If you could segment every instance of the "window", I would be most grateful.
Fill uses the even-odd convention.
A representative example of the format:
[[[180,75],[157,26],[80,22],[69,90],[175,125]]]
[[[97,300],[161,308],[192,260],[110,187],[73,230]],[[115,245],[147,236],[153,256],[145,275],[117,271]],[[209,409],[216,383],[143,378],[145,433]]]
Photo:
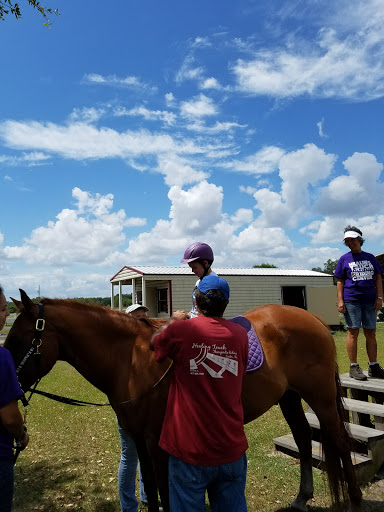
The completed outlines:
[[[160,313],[168,313],[168,291],[167,287],[162,289],[158,289],[157,292],[157,312]]]

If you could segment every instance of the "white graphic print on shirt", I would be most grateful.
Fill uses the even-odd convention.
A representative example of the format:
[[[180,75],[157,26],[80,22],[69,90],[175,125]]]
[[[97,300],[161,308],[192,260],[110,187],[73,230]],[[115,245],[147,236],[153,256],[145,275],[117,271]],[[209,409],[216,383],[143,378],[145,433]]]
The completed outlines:
[[[190,359],[190,375],[204,375],[203,369],[199,369],[200,364],[206,370],[211,377],[216,378],[222,378],[222,375],[226,370],[237,376],[238,374],[238,364],[236,351],[228,350],[224,344],[220,346],[216,345],[208,346],[203,343],[193,343],[192,349],[199,349],[199,354],[194,359]],[[213,368],[218,367],[217,371]]]
[[[365,280],[369,280],[373,279],[374,275],[374,268],[372,264],[369,260],[364,260],[362,261],[352,262],[348,263],[351,270],[351,280],[354,281]]]

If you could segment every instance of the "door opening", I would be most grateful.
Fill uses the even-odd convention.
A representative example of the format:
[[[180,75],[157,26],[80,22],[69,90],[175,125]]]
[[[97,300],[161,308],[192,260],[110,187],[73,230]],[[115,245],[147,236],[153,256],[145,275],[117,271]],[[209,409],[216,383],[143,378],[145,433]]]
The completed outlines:
[[[306,299],[305,288],[304,286],[282,286],[282,304],[287,305],[295,306],[303,309],[307,309]]]

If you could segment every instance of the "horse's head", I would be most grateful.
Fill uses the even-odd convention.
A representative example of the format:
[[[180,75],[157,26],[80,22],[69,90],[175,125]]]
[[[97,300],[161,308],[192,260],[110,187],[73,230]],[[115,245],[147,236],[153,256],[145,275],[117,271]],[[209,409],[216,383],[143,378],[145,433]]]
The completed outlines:
[[[32,302],[26,293],[20,289],[21,301],[12,298],[12,300],[17,307],[19,313],[10,331],[3,346],[10,351],[14,361],[19,380],[24,389],[26,390],[41,377],[47,374],[55,363],[58,357],[58,351],[57,344],[53,341],[53,337],[49,336],[51,342],[47,343],[48,334],[45,328],[45,324],[43,307]]]

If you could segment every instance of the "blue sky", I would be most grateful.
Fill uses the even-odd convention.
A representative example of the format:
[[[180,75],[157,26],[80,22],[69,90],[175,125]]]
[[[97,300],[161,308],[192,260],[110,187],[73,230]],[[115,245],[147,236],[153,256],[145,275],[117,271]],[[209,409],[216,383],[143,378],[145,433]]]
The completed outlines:
[[[213,247],[218,267],[245,267],[268,262],[283,268],[313,268],[346,252],[341,240],[344,226],[351,223],[360,227],[366,240],[365,249],[375,254],[384,252],[383,111],[384,81],[384,3],[380,0],[268,0],[142,1],[115,0],[110,9],[102,1],[48,0],[44,4],[62,11],[48,30],[39,15],[26,6],[22,20],[6,19],[0,26],[2,57],[0,64],[0,180],[1,186],[0,279],[9,297],[23,287],[29,294],[56,297],[109,296],[109,279],[124,265],[178,265],[185,248],[195,240],[205,241]]]

